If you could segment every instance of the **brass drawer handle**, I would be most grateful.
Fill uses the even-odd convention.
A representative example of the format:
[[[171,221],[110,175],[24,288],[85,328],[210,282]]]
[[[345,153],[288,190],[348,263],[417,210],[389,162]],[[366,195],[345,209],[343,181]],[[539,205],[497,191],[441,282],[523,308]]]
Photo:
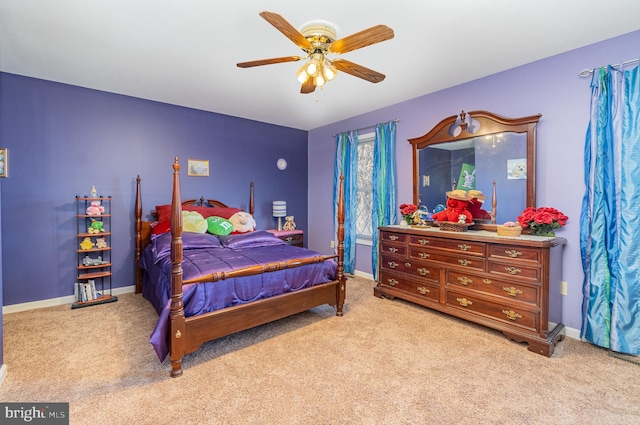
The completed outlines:
[[[470,246],[466,244],[461,244],[457,246],[463,251],[467,251],[471,249],[471,246]]]
[[[394,286],[399,283],[398,282],[396,279],[391,278],[388,279],[388,283],[390,286]]]
[[[397,240],[398,239],[400,238],[396,235],[389,235],[388,238],[393,241]]]
[[[523,270],[513,267],[505,267],[505,269],[509,274],[514,275],[515,275],[522,271]]]
[[[417,270],[420,274],[420,275],[424,276],[430,274],[430,270],[429,270],[425,268],[418,268]]]
[[[289,242],[293,240],[293,237],[289,236],[290,237],[286,237],[285,240],[285,241]]]
[[[460,265],[465,266],[469,266],[467,265],[471,264],[471,261],[464,259],[459,259],[458,261]]]
[[[393,269],[397,267],[398,265],[399,264],[393,261],[389,261],[391,262],[388,262],[389,267]]]
[[[398,250],[399,249],[394,247],[390,247],[388,248],[389,252],[394,253],[396,253]]]
[[[422,260],[423,259],[429,258],[430,254],[425,253],[421,252],[420,251],[419,256]]]
[[[511,310],[502,310],[502,313],[506,314],[507,318],[514,321],[517,319],[522,318],[522,315],[519,314]]]
[[[467,285],[473,282],[473,280],[467,277],[458,277],[457,279],[461,284],[466,286]]]
[[[456,299],[460,304],[460,305],[465,307],[473,304],[473,302],[465,298],[456,298]]]
[[[419,294],[425,295],[431,291],[428,288],[424,287],[417,287],[417,290],[421,293]]]
[[[409,262],[405,262],[404,265],[409,268],[413,265]]]
[[[486,284],[492,284],[492,283],[491,279],[485,278],[483,278],[482,282]]]
[[[523,293],[523,291],[518,289],[514,287],[503,287],[503,290],[506,291],[508,295],[515,297]]]
[[[505,250],[505,254],[512,258],[515,258],[522,255],[522,252],[521,252],[514,250]]]
[[[420,239],[418,242],[422,245],[424,246],[425,245],[429,244],[429,240],[425,239]]]

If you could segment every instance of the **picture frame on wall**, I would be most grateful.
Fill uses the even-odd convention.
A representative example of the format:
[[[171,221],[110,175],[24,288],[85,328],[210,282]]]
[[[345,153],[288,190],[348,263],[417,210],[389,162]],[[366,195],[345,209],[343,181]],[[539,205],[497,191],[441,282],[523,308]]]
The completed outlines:
[[[8,177],[8,149],[6,148],[0,148],[0,178],[4,178]]]
[[[204,177],[209,176],[209,161],[207,160],[192,159],[188,159],[188,176]]]

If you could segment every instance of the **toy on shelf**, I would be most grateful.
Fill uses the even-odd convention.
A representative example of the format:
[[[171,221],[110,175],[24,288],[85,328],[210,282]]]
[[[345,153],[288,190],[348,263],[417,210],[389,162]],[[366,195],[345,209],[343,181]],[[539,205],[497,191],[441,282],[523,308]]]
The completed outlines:
[[[94,216],[100,215],[104,213],[106,209],[102,206],[100,201],[91,201],[90,205],[86,210],[87,215]]]
[[[103,248],[107,248],[107,246],[108,246],[105,238],[103,237],[101,238],[96,238],[96,243],[95,241],[96,248],[102,249]]]
[[[105,232],[104,225],[103,221],[98,221],[94,219],[91,219],[91,224],[89,225],[87,229],[87,233],[92,234],[98,234],[102,232]]]
[[[80,245],[80,249],[83,250],[89,250],[93,248],[95,244],[92,241],[90,237],[86,237],[81,241]]]

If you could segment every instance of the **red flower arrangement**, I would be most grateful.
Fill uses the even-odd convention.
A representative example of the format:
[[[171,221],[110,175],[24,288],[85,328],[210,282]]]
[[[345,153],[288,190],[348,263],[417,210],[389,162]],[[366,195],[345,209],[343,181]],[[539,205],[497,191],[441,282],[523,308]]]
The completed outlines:
[[[554,208],[546,207],[542,207],[537,209],[533,207],[527,207],[517,218],[518,223],[524,228],[529,227],[533,234],[543,236],[556,236],[553,230],[565,225],[567,220],[569,219],[566,215]]]
[[[418,209],[416,205],[412,204],[401,204],[400,207],[400,211],[403,217],[406,221],[409,224],[413,223],[413,215]]]

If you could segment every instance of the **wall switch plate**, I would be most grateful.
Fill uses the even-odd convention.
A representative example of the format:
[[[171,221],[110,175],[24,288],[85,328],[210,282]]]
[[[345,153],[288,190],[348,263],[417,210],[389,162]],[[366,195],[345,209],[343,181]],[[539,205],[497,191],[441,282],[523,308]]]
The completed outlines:
[[[561,281],[560,284],[560,294],[563,295],[567,295],[568,291],[568,283],[565,281]]]
[[[431,186],[430,185],[430,175],[423,175],[422,178],[422,183],[423,187]]]

